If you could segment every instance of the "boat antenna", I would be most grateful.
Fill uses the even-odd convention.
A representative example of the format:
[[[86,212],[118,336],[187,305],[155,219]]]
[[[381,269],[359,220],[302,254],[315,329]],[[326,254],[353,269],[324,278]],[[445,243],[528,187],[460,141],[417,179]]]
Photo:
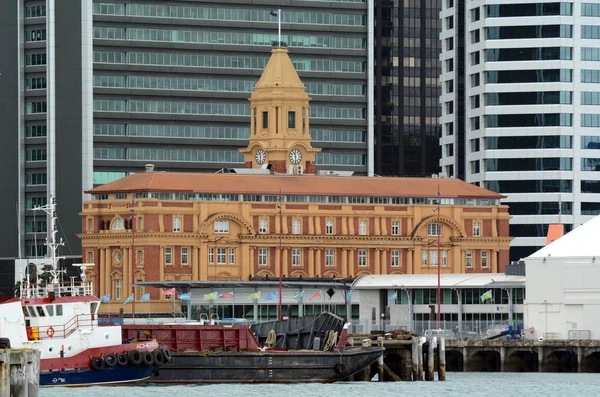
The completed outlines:
[[[57,222],[56,209],[56,201],[54,197],[50,196],[50,202],[43,206],[34,208],[34,211],[40,210],[45,212],[48,216],[50,221],[50,227],[46,244],[50,268],[49,272],[52,279],[52,284],[59,285],[59,275],[58,262],[61,258],[57,256],[57,251],[59,247],[64,245],[63,239],[57,243],[56,241],[57,227],[56,220]],[[61,293],[61,289],[57,287],[58,297]]]

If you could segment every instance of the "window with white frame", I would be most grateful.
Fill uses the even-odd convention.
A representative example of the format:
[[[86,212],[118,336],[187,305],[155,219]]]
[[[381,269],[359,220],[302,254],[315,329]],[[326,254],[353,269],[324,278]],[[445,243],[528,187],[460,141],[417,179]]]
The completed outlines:
[[[214,222],[214,232],[217,233],[229,233],[229,221],[227,220],[218,220]]]
[[[297,219],[294,219],[292,225],[292,233],[295,234],[301,234],[301,220]]]
[[[214,264],[215,256],[214,248],[212,247],[211,246],[208,250],[208,259],[210,264]]]
[[[360,220],[359,223],[359,234],[362,235],[366,235],[367,233],[367,220]]]
[[[139,250],[137,251],[138,255],[138,264],[143,264],[144,262],[144,252],[143,250]]]
[[[472,260],[473,262],[473,258],[472,251],[468,250],[467,252],[466,250],[466,268],[471,268],[473,267]]]
[[[395,236],[398,236],[399,234],[399,221],[395,220],[393,221],[392,222],[392,227],[391,234]]]
[[[442,234],[442,228],[440,223],[434,222],[429,224],[428,225],[428,236],[441,236]]]
[[[391,266],[394,267],[400,267],[400,250],[394,249],[396,250],[391,250]]]
[[[181,264],[183,265],[187,265],[189,264],[188,260],[189,254],[189,248],[187,247],[182,247],[181,250]]]
[[[481,254],[481,267],[484,268],[488,268],[489,264],[489,252],[487,251],[482,251]]]
[[[267,248],[259,248],[259,266],[267,266],[268,257]]]
[[[87,226],[88,231],[93,231],[93,226],[94,222],[93,218],[89,218],[88,221],[88,228]]]
[[[328,234],[330,235],[334,233],[334,222],[335,221],[327,219],[329,220],[326,220],[326,234]]]
[[[448,263],[447,264],[448,255],[448,251],[444,250],[445,251],[441,251],[442,259],[442,267],[447,267]]]
[[[174,217],[173,220],[173,232],[181,232],[181,227],[182,219],[179,217]]]
[[[364,267],[368,266],[368,250],[366,249],[359,249],[359,267]]]
[[[428,266],[428,251],[424,250],[422,250],[422,266],[424,267]]]
[[[437,267],[439,262],[438,261],[438,251],[436,250],[431,250],[430,252],[429,250],[430,256],[430,266],[435,267]]]
[[[171,247],[167,247],[166,249],[165,247],[165,263],[166,265],[170,265],[173,263],[172,260],[172,249]]]
[[[332,267],[335,266],[335,250],[333,249],[326,249],[325,265],[328,267]]]
[[[225,248],[218,248],[217,251],[217,263],[220,264],[226,264],[227,262],[227,249]]]
[[[262,217],[259,221],[259,233],[264,234],[268,232],[268,220],[263,218]]]
[[[235,253],[236,249],[234,248],[229,248],[229,263],[231,264],[235,264]]]
[[[123,219],[119,218],[118,218],[113,221],[112,228],[113,230],[118,229],[125,229],[125,227]]]
[[[478,237],[481,236],[481,223],[479,222],[474,222],[473,225],[473,235],[474,237]]]
[[[88,251],[87,254],[87,263],[94,263],[94,252],[92,251]]]
[[[115,281],[114,279],[115,293],[115,299],[117,300],[121,300],[122,296],[122,283],[120,279],[116,279]]]
[[[292,251],[292,266],[301,266],[301,249],[299,248],[293,248]]]

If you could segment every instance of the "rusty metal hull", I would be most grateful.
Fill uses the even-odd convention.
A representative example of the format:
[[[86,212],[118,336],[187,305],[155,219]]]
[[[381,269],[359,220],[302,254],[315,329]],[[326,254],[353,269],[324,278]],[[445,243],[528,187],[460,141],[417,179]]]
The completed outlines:
[[[158,374],[150,379],[150,383],[278,383],[301,382],[335,382],[346,378],[371,365],[383,354],[384,348],[376,347],[369,348],[350,348],[343,352],[327,352],[307,350],[289,351],[241,352],[174,352],[172,361],[159,369]]]

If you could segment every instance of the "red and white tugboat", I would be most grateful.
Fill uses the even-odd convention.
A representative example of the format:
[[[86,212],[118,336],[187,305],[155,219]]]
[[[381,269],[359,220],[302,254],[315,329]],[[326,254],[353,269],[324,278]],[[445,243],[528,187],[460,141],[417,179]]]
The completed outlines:
[[[20,298],[14,298],[0,302],[0,348],[35,348],[41,352],[40,373],[40,386],[78,386],[140,383],[151,377],[159,366],[170,361],[171,356],[167,347],[161,346],[154,340],[147,340],[123,344],[121,326],[98,326],[98,311],[102,300],[93,295],[92,283],[85,281],[85,267],[94,264],[81,264],[82,276],[80,282],[73,281],[65,283],[59,282],[57,249],[62,243],[56,243],[56,222],[55,203],[53,198],[50,204],[40,208],[49,215],[51,231],[47,245],[49,271],[53,282],[45,284],[22,284],[20,290]]]

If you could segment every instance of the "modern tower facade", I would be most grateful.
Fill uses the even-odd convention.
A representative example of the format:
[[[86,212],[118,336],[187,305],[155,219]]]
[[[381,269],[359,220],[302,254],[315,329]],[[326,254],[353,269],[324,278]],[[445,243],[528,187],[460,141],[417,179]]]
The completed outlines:
[[[439,98],[441,91],[439,79],[441,69],[439,65],[440,47],[440,21],[439,16],[442,0],[375,0],[375,142],[375,173],[381,175],[408,176],[428,176],[439,173],[440,148],[439,143],[440,130],[439,123],[440,111]]]
[[[600,174],[599,142],[600,106],[600,3],[576,1],[571,2],[474,0],[445,0],[441,14],[442,28],[442,125],[443,129],[441,166],[446,173],[506,195],[512,217],[510,235],[516,237],[511,246],[511,260],[525,257],[544,245],[549,223],[564,223],[566,232],[600,213]]]

